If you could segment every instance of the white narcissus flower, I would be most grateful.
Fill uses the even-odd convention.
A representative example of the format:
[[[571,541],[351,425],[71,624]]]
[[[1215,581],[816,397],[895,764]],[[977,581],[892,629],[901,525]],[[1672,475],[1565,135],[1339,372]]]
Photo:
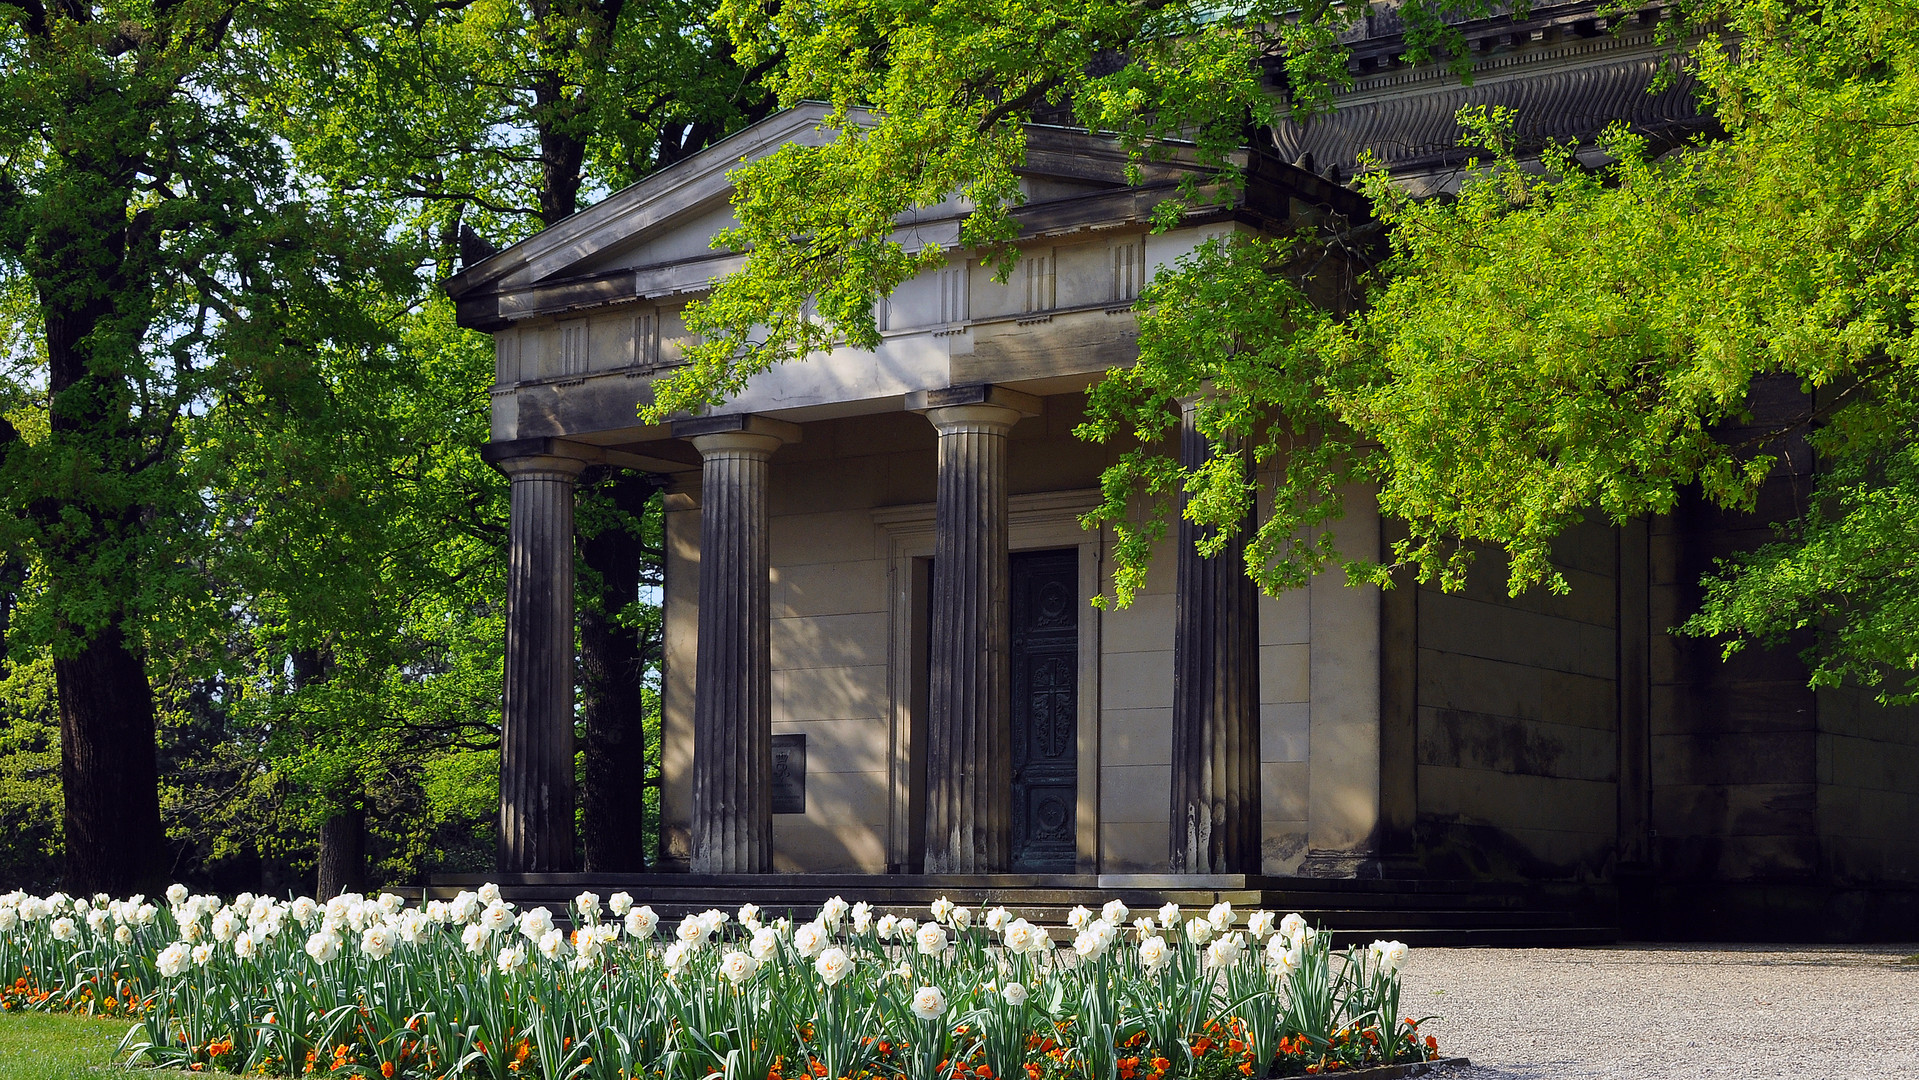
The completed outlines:
[[[1074,952],[1084,959],[1095,960],[1104,953],[1108,941],[1097,929],[1089,928],[1076,935],[1073,944]]]
[[[1024,1004],[1028,998],[1028,989],[1023,983],[1015,982],[1009,982],[1002,992],[1002,996],[1007,1003],[1016,1007]]]
[[[461,935],[462,943],[469,953],[480,954],[490,952],[489,944],[492,933],[485,927],[479,924],[469,924],[463,928]]]
[[[54,938],[59,941],[66,942],[77,940],[79,933],[78,927],[72,918],[62,916],[51,923],[51,931]]]
[[[703,942],[708,932],[700,917],[689,914],[683,918],[676,930],[676,937],[679,941],[690,945]]]
[[[891,940],[895,935],[899,921],[897,917],[891,914],[881,916],[875,926],[876,935],[882,941]]]
[[[394,935],[391,929],[383,923],[369,926],[361,935],[361,951],[373,960],[381,960],[392,954]]]
[[[484,905],[477,894],[469,891],[461,891],[448,906],[448,914],[451,921],[470,923],[477,919]]]
[[[1216,932],[1223,933],[1237,922],[1237,915],[1233,910],[1230,902],[1222,901],[1211,908],[1208,913],[1207,918]]]
[[[235,936],[233,940],[233,947],[236,957],[243,960],[253,959],[257,953],[257,946],[251,933],[243,931]]]
[[[482,885],[476,894],[483,905],[492,905],[501,901],[501,892],[498,885],[490,882]]]
[[[1286,937],[1276,935],[1269,940],[1266,951],[1269,965],[1278,973],[1284,975],[1299,969],[1303,962],[1303,951],[1296,945],[1291,945]]]
[[[854,933],[864,934],[871,928],[873,921],[872,907],[869,903],[863,901],[853,904],[851,915]]]
[[[1306,920],[1298,913],[1292,913],[1285,916],[1279,923],[1278,932],[1281,936],[1291,940],[1307,927]]]
[[[1254,913],[1248,920],[1248,931],[1254,939],[1262,941],[1273,933],[1275,922],[1275,916],[1270,912],[1261,910]]]
[[[1236,965],[1241,955],[1240,934],[1226,934],[1211,943],[1206,950],[1206,966],[1208,970],[1227,969]]]
[[[388,915],[396,914],[406,906],[404,897],[391,893],[382,893],[378,898],[377,902],[380,909]]]
[[[972,911],[965,907],[955,907],[951,914],[951,923],[957,929],[964,930],[972,925]]]
[[[643,940],[651,938],[657,929],[658,917],[648,905],[629,909],[625,916],[625,927],[628,935],[633,938]]]
[[[1074,907],[1067,917],[1067,925],[1076,932],[1084,931],[1094,919],[1094,913],[1083,905]]]
[[[176,942],[161,951],[156,960],[157,971],[164,977],[171,978],[183,973],[191,958],[191,948],[184,943]]]
[[[1171,929],[1176,928],[1180,922],[1181,914],[1178,904],[1169,902],[1160,908],[1157,914],[1159,925]]]
[[[511,945],[501,950],[496,957],[496,964],[502,973],[510,974],[519,970],[525,966],[528,958],[526,948],[521,945]]]
[[[103,933],[111,920],[109,913],[102,909],[94,909],[89,911],[85,917],[85,921],[90,931],[97,935]]]
[[[504,931],[512,926],[515,920],[510,909],[502,903],[496,901],[489,904],[480,914],[479,925],[492,932]]]
[[[955,906],[953,902],[945,896],[942,896],[930,905],[930,911],[936,923],[943,923],[949,918]]]
[[[1369,945],[1369,951],[1386,972],[1396,972],[1402,968],[1409,956],[1409,947],[1402,942],[1379,940]]]
[[[10,932],[16,928],[21,920],[18,907],[14,905],[0,906],[0,932]]]
[[[303,929],[311,923],[317,912],[317,905],[312,898],[303,896],[295,899],[289,906],[289,914]]]
[[[1185,930],[1187,938],[1196,945],[1202,945],[1209,941],[1214,935],[1214,926],[1209,920],[1195,917],[1187,922]]]
[[[596,925],[593,929],[593,936],[603,944],[610,943],[618,939],[620,935],[620,926],[610,922]]]
[[[816,922],[808,922],[793,932],[793,944],[802,957],[811,958],[817,955],[827,944],[828,936],[824,927]]]
[[[831,930],[837,931],[840,925],[850,911],[850,905],[842,897],[835,895],[827,900],[823,905],[819,913],[818,921]]]
[[[938,986],[920,986],[914,993],[911,1006],[913,1012],[919,1019],[929,1021],[938,1019],[946,1011],[947,999]]]
[[[548,960],[556,960],[565,952],[566,937],[558,928],[548,928],[538,940],[537,945],[540,954]]]
[[[130,945],[133,939],[132,929],[128,926],[123,924],[115,928],[113,937],[116,943],[122,946]]]
[[[574,908],[577,913],[588,922],[597,922],[600,912],[600,898],[597,894],[590,891],[583,891],[574,898]]]
[[[1037,947],[1035,939],[1044,936],[1042,931],[1023,919],[1016,919],[1007,925],[1002,933],[1003,941],[1007,949],[1016,954],[1023,954],[1036,951]]]
[[[1115,899],[1105,904],[1101,911],[1101,918],[1115,926],[1125,925],[1131,911],[1122,901]]]
[[[736,914],[737,921],[743,926],[751,930],[757,929],[760,924],[761,909],[756,904],[748,903],[741,906]]]
[[[948,944],[946,930],[938,922],[930,922],[918,929],[916,936],[917,949],[920,954],[930,956],[942,955]]]
[[[180,922],[180,930],[181,940],[191,943],[197,943],[205,936],[205,930],[199,922],[189,920]]]
[[[628,893],[623,891],[613,894],[608,900],[609,910],[616,916],[623,917],[633,908],[634,898]]]
[[[690,960],[692,949],[688,943],[683,941],[676,941],[667,948],[663,957],[663,962],[669,977],[676,975],[682,970]]]
[[[521,934],[530,941],[538,942],[547,932],[552,930],[555,925],[549,910],[544,907],[537,907],[522,914],[518,921],[518,928]]]
[[[1144,938],[1139,945],[1139,956],[1142,966],[1149,971],[1156,971],[1170,961],[1172,952],[1165,939],[1156,935]]]
[[[189,895],[189,890],[184,884],[176,883],[168,887],[165,894],[170,906],[178,907],[185,903]]]
[[[1139,939],[1143,940],[1154,933],[1156,927],[1152,916],[1141,916],[1133,920],[1133,926]]]
[[[150,903],[143,903],[136,908],[133,920],[134,924],[144,927],[151,926],[157,918],[158,908]]]
[[[430,900],[423,910],[427,920],[436,924],[445,924],[453,921],[450,912],[450,907],[445,901],[435,900]]]
[[[749,951],[755,959],[764,963],[772,960],[778,955],[779,935],[775,928],[762,926],[753,931],[749,947]]]
[[[315,961],[323,964],[328,963],[340,955],[342,944],[341,937],[330,931],[322,930],[310,936],[305,945],[305,951]]]
[[[1009,910],[1002,906],[996,906],[987,912],[984,920],[984,924],[988,930],[994,933],[1001,933],[1012,920],[1013,916]]]
[[[827,987],[835,986],[851,972],[855,964],[843,949],[835,946],[823,950],[815,961],[815,969]]]
[[[902,941],[910,941],[915,938],[920,925],[918,921],[910,917],[903,917],[898,920],[897,927],[897,934]]]
[[[238,922],[231,908],[215,913],[210,922],[210,931],[215,941],[224,942],[230,940],[239,929]]]
[[[215,954],[216,947],[213,943],[209,942],[195,946],[192,951],[192,957],[195,964],[202,967],[208,966]]]
[[[728,914],[717,909],[709,909],[699,915],[699,922],[709,937],[720,929],[731,918]]]

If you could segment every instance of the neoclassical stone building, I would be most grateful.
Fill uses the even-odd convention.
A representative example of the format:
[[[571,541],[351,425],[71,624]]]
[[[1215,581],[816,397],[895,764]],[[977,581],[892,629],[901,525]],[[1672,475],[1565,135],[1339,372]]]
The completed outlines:
[[[464,325],[493,333],[498,349],[489,458],[512,478],[512,532],[500,869],[533,873],[572,870],[574,710],[572,503],[575,477],[593,462],[656,473],[666,485],[663,869],[715,874],[845,873],[1108,885],[1303,877],[1584,883],[1623,900],[1627,925],[1655,934],[1761,933],[1774,913],[1823,908],[1855,935],[1912,936],[1919,867],[1919,727],[1848,692],[1811,692],[1790,653],[1757,654],[1720,666],[1710,646],[1671,636],[1711,555],[1748,541],[1762,523],[1689,509],[1666,520],[1575,529],[1556,553],[1573,593],[1507,598],[1494,564],[1463,593],[1348,586],[1336,573],[1279,598],[1257,596],[1238,569],[1169,540],[1136,604],[1103,612],[1087,604],[1112,564],[1112,536],[1078,526],[1116,449],[1075,439],[1088,385],[1135,357],[1133,301],[1155,270],[1223,231],[1286,231],[1324,215],[1364,216],[1364,201],[1337,181],[1368,148],[1413,182],[1437,191],[1462,158],[1451,113],[1469,101],[1514,102],[1539,136],[1589,136],[1616,116],[1672,138],[1704,128],[1684,89],[1646,96],[1660,63],[1649,14],[1613,26],[1582,4],[1467,27],[1484,74],[1468,89],[1436,67],[1408,68],[1383,17],[1354,42],[1355,85],[1338,113],[1248,152],[1244,198],[1152,233],[1147,217],[1188,166],[1167,161],[1131,185],[1112,143],[1064,128],[1033,129],[1019,268],[1003,285],[972,258],[907,283],[878,312],[883,343],[770,370],[713,414],[648,427],[636,418],[653,379],[679,362],[683,307],[738,262],[708,243],[730,221],[728,168],[787,143],[825,139],[817,108],[785,111],[463,272],[448,283]],[[1379,547],[1389,531],[1357,489],[1337,533],[1349,551]],[[906,236],[955,246],[962,209],[948,203],[901,222]],[[1769,492],[1787,513],[1805,478],[1781,473]],[[1189,429],[1181,453],[1193,461],[1205,446]],[[1757,411],[1795,408],[1790,392]]]

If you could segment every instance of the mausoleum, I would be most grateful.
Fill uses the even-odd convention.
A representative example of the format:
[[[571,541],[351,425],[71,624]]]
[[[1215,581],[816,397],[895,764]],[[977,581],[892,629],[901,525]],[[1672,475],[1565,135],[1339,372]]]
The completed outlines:
[[[1169,537],[1136,604],[1106,611],[1088,604],[1112,566],[1112,534],[1080,527],[1103,469],[1122,449],[1076,439],[1089,385],[1136,356],[1134,301],[1157,269],[1226,231],[1285,232],[1327,217],[1364,218],[1365,201],[1338,181],[1368,147],[1432,190],[1461,159],[1447,116],[1471,94],[1438,69],[1401,66],[1385,24],[1356,41],[1350,108],[1244,152],[1248,185],[1231,206],[1197,206],[1175,229],[1153,232],[1148,215],[1194,165],[1173,158],[1131,183],[1113,142],[1063,127],[1034,127],[1023,182],[1019,267],[1003,284],[970,252],[903,286],[876,312],[883,343],[774,368],[710,414],[646,426],[637,411],[686,346],[682,309],[740,261],[709,243],[730,221],[728,169],[789,143],[829,139],[818,107],[780,113],[474,266],[448,282],[463,324],[494,335],[497,365],[487,457],[512,479],[511,573],[502,768],[501,869],[541,881],[573,869],[574,677],[572,514],[575,478],[591,463],[655,473],[666,487],[663,839],[653,864],[738,885],[736,875],[857,874],[956,882],[1170,888],[1322,880],[1542,883],[1576,889],[1648,933],[1733,934],[1787,912],[1826,910],[1856,935],[1912,936],[1919,868],[1919,727],[1849,691],[1811,691],[1790,652],[1761,653],[1721,666],[1709,645],[1673,636],[1710,555],[1737,546],[1764,524],[1689,508],[1665,520],[1575,529],[1555,553],[1573,592],[1508,598],[1495,565],[1462,593],[1349,586],[1336,572],[1281,597],[1258,596],[1234,559],[1201,559],[1187,536]],[[1688,99],[1641,100],[1663,60],[1646,28],[1609,26],[1587,3],[1469,27],[1486,69],[1480,93],[1529,102],[1574,136],[1619,115],[1671,136],[1703,127]],[[1378,550],[1390,537],[1363,490],[1352,490],[1337,535],[1347,550]],[[900,221],[907,242],[957,247],[963,206],[949,202]],[[1207,450],[1189,424],[1181,448],[1190,464]],[[1789,502],[1798,478],[1782,472],[1769,492]]]

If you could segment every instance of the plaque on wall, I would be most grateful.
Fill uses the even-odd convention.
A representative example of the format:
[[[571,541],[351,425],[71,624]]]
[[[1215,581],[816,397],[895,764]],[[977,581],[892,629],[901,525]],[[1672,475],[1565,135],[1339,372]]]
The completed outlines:
[[[804,734],[772,735],[771,812],[775,814],[805,814],[806,738]]]

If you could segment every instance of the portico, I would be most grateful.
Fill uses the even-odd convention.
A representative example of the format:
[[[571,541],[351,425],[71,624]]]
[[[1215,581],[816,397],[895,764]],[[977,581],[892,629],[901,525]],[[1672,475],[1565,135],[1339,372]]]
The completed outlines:
[[[704,873],[835,872],[958,874],[1291,873],[1305,865],[1316,834],[1336,846],[1323,854],[1357,866],[1375,845],[1376,794],[1327,800],[1316,831],[1307,786],[1376,774],[1377,746],[1352,746],[1354,762],[1312,761],[1315,653],[1331,650],[1359,665],[1348,681],[1376,688],[1380,660],[1376,595],[1369,616],[1316,627],[1310,598],[1259,599],[1234,559],[1201,559],[1184,529],[1133,608],[1101,611],[1088,604],[1110,562],[1111,537],[1079,528],[1114,450],[1074,438],[1088,384],[1134,356],[1132,303],[1155,268],[1228,231],[1288,229],[1310,214],[1362,212],[1354,193],[1275,160],[1247,159],[1252,183],[1237,204],[1205,208],[1176,231],[1151,233],[1145,216],[1192,165],[1152,165],[1143,185],[1127,185],[1122,152],[1105,140],[1058,129],[1035,130],[1019,270],[1003,284],[971,257],[904,285],[878,312],[884,343],[872,353],[843,349],[765,373],[712,414],[646,427],[636,417],[653,378],[675,367],[684,340],[679,311],[731,262],[706,244],[727,219],[727,167],[786,142],[823,138],[815,111],[785,112],[465,272],[451,284],[464,322],[493,331],[498,346],[491,459],[514,479],[500,869],[541,873],[571,869],[571,511],[573,477],[592,462],[656,473],[668,490],[663,840],[655,865]],[[955,243],[960,209],[936,206],[912,222],[916,236]],[[804,788],[797,805],[773,807],[775,740],[789,781]],[[1189,418],[1181,453],[1207,453]]]

